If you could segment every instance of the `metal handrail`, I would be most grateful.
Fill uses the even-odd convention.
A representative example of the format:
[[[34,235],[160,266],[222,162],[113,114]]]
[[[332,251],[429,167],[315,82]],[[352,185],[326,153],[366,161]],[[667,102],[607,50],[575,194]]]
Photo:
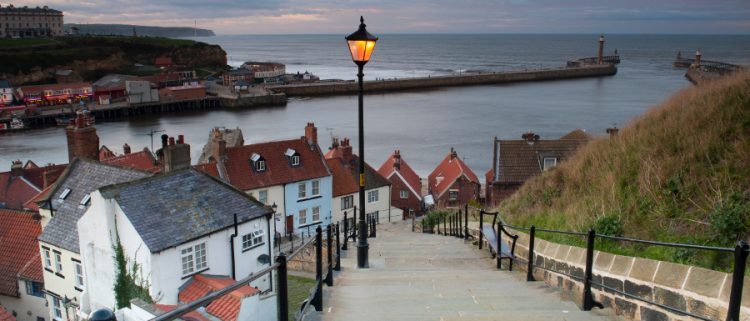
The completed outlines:
[[[733,253],[735,249],[731,248],[718,247],[714,246],[697,245],[681,243],[661,242],[657,241],[643,240],[625,237],[620,237],[600,234],[596,234],[597,237],[608,239],[638,243],[660,246],[676,247],[683,248],[702,250],[707,250],[723,252]]]
[[[306,247],[311,243],[315,242],[315,238],[311,237],[307,241],[300,245],[299,248],[298,248],[287,257],[287,260],[291,260],[296,256]]]
[[[222,289],[207,295],[189,303],[179,306],[173,310],[155,317],[150,321],[166,321],[173,320],[210,303],[218,298],[244,286],[279,267],[279,263],[275,263],[275,264],[256,272]]]
[[[634,299],[650,304],[677,314],[690,316],[690,317],[698,319],[705,321],[715,321],[717,320],[705,317],[691,313],[687,311],[681,310],[662,304],[639,297],[611,287],[605,285],[601,283],[592,282],[592,284],[596,285],[608,290],[619,294],[629,298]]]
[[[317,290],[320,282],[323,282],[323,280],[317,280],[313,287],[310,289],[308,297],[304,300],[302,306],[301,306],[299,311],[295,313],[295,320],[298,321],[303,319],[306,311],[309,306],[312,305],[312,302],[317,293]]]

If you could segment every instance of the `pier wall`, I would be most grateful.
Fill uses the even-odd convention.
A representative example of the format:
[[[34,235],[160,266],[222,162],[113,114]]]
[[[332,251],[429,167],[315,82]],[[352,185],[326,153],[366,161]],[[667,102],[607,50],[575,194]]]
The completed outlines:
[[[535,81],[540,81],[609,76],[616,74],[617,68],[613,65],[608,64],[571,68],[549,69],[495,73],[488,73],[444,76],[368,81],[364,82],[365,89],[368,93],[431,88],[439,87],[496,84]],[[354,94],[358,92],[358,84],[354,81],[287,85],[268,87],[276,93],[283,93],[289,96],[309,96]]]
[[[287,101],[287,95],[283,93],[275,93],[268,95],[262,95],[247,97],[236,99],[221,98],[220,101],[222,107],[227,108],[240,108],[260,106],[269,106],[286,105]]]

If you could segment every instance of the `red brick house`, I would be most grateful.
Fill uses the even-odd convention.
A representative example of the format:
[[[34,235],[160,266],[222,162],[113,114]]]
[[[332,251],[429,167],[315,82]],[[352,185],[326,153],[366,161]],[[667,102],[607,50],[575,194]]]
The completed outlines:
[[[486,203],[490,206],[497,206],[500,202],[508,197],[521,187],[526,180],[556,166],[559,162],[564,160],[568,157],[580,146],[590,140],[590,136],[582,130],[577,129],[555,140],[540,140],[538,135],[531,133],[525,133],[520,140],[499,140],[495,136],[493,156],[493,166],[486,174]]]
[[[25,167],[20,161],[14,161],[11,165],[11,171],[0,173],[0,208],[19,209],[23,209],[27,208],[26,203],[33,198],[44,189],[53,184],[64,170],[67,165],[49,165],[42,167],[37,166],[32,162],[28,162]]]
[[[479,199],[481,186],[477,176],[471,170],[458,156],[457,152],[452,147],[450,152],[428,177],[428,182],[429,192],[433,197],[437,208],[456,207],[466,204],[471,200],[475,200]]]
[[[422,194],[421,196],[422,184],[420,178],[406,162],[402,157],[399,150],[395,150],[393,154],[382,164],[378,170],[381,176],[385,177],[392,184],[391,197],[391,206],[405,210],[405,216],[410,211],[417,213],[422,213]]]

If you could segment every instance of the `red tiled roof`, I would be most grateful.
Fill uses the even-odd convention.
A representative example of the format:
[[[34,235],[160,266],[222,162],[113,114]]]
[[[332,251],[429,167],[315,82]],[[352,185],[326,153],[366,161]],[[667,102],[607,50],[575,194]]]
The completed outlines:
[[[451,151],[428,177],[428,183],[434,196],[438,197],[444,193],[457,179],[464,175],[472,182],[480,184],[478,178],[464,162],[460,158],[456,153],[455,157]],[[442,179],[438,184],[437,179],[438,176],[442,176]]]
[[[331,175],[316,145],[313,150],[303,137],[302,139],[297,139],[269,142],[226,148],[227,158],[222,165],[226,168],[228,182],[243,191],[266,186],[271,186],[301,181]],[[262,172],[256,172],[251,168],[250,158],[254,152],[258,154],[266,161],[266,170]],[[300,166],[292,167],[285,154],[288,149],[294,149],[300,156]]]
[[[172,63],[172,58],[170,57],[157,57],[155,60],[154,64],[158,66],[170,66]]]
[[[39,221],[33,219],[31,212],[16,211],[0,209],[0,245],[0,259],[0,295],[17,296],[18,294],[17,284],[19,276],[43,283],[41,262],[39,256],[39,250],[37,238],[41,232],[41,226]]]
[[[16,321],[16,318],[8,311],[1,306],[0,307],[0,321]]]
[[[219,173],[216,162],[212,161],[212,162],[202,164],[194,165],[193,168],[197,170],[208,174],[216,178],[222,179],[222,178]]]
[[[22,177],[13,177],[9,171],[4,173],[0,173],[0,208],[22,209],[25,203],[39,193],[41,191],[36,187],[27,180]]]
[[[160,172],[162,168],[161,167],[148,149],[145,147],[143,151],[127,154],[116,156],[104,160],[101,162],[108,164],[137,169],[139,169],[155,173]]]
[[[384,178],[389,179],[391,175],[394,175],[394,172],[398,172],[400,176],[404,178],[406,184],[408,184],[418,195],[421,195],[422,186],[421,181],[419,176],[408,164],[400,154],[400,150],[399,152],[400,162],[399,169],[396,169],[395,165],[396,161],[395,153],[392,155],[382,164],[378,170],[381,176],[386,177]]]
[[[26,202],[23,206],[24,209],[28,209],[34,211],[38,211],[40,207],[40,206],[36,203],[46,198],[49,193],[53,188],[55,186],[54,184],[50,184],[49,186],[40,192],[35,196]]]
[[[211,276],[199,274],[193,276],[188,282],[180,291],[178,295],[179,302],[184,303],[191,302],[208,294],[222,289],[235,283],[232,278],[220,276]],[[206,311],[212,315],[224,321],[236,321],[241,308],[242,299],[253,295],[259,292],[256,288],[246,285],[212,302],[206,307]]]
[[[42,167],[26,169],[24,171],[24,177],[33,184],[40,189],[43,189],[50,185],[54,183],[64,171],[67,167],[67,164],[53,165],[50,164]],[[47,186],[45,186],[45,181],[44,176],[47,175]]]
[[[196,311],[192,311],[180,317],[181,320],[190,321],[213,321]],[[153,306],[157,309],[164,312],[168,312],[173,310],[179,306],[175,305],[154,304]]]
[[[336,197],[349,194],[356,193],[359,189],[356,179],[352,174],[351,170],[346,168],[340,158],[327,158],[326,161],[331,171],[333,188],[333,197]]]

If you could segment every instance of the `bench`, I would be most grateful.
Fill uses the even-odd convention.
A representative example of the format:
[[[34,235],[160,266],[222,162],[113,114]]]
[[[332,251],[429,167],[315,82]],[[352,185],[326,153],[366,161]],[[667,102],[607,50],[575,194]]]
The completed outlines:
[[[481,215],[494,215],[493,222],[492,224],[482,224],[481,229],[481,236],[485,237],[489,246],[490,253],[492,254],[493,258],[497,258],[497,268],[501,269],[501,260],[506,259],[509,261],[508,268],[512,272],[513,262],[516,259],[515,254],[515,248],[518,235],[511,234],[500,224],[496,224],[498,214],[497,212],[489,213],[482,211]],[[510,243],[502,240],[502,234],[506,235],[513,241]],[[493,227],[498,226],[497,230]],[[503,233],[498,235],[498,232],[502,232]],[[500,248],[498,251],[498,245]]]

